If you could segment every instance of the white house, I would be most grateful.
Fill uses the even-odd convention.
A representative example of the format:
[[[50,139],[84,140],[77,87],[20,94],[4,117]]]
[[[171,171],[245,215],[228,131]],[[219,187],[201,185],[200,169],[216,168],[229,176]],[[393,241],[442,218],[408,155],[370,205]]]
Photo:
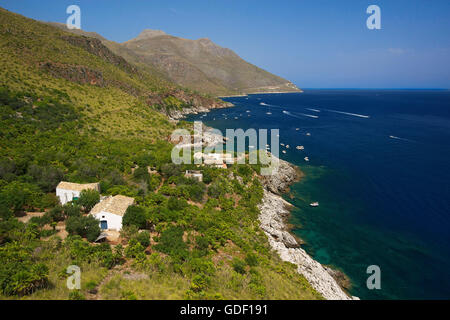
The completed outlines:
[[[100,226],[102,230],[113,230],[120,231],[122,227],[122,220],[125,213],[128,207],[134,203],[134,198],[127,197],[122,195],[117,195],[109,197],[98,203],[94,206],[90,213],[92,215],[98,220],[99,220]]]
[[[56,188],[56,195],[59,199],[62,205],[73,200],[77,200],[83,190],[91,189],[96,190],[100,192],[100,188],[99,183],[81,184],[74,183],[61,181]]]
[[[203,173],[202,175],[201,171],[195,170],[186,170],[185,175],[185,177],[190,178],[196,179],[201,182],[203,181]]]
[[[234,163],[234,159],[231,153],[210,153],[206,154],[201,152],[198,152],[194,154],[194,160],[203,159],[203,163],[206,165],[210,165],[214,166],[218,168],[227,168],[227,164],[231,164]]]

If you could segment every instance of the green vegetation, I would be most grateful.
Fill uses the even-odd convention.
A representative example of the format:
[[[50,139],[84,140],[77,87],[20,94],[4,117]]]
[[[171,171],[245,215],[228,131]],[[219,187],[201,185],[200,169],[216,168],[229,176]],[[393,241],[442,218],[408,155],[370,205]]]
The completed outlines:
[[[83,190],[80,194],[80,196],[77,202],[80,206],[82,206],[85,212],[90,212],[90,211],[100,200],[100,195],[98,191],[89,189],[87,190]]]
[[[66,34],[61,30],[0,10],[0,262],[0,298],[47,299],[271,299],[312,299],[321,298],[291,264],[282,262],[270,249],[264,234],[259,227],[257,206],[264,194],[254,166],[237,165],[224,169],[172,164],[170,158],[172,146],[166,139],[175,125],[146,102],[145,93],[167,99],[173,87],[121,59],[96,42],[86,48],[86,38]],[[56,185],[61,180],[82,183],[100,182],[102,194],[134,196],[135,205],[128,208],[123,220],[124,227],[118,240],[110,243],[93,244],[100,232],[98,221],[86,214],[99,200],[98,192],[84,192],[76,202],[60,206],[54,193]],[[66,286],[66,267],[77,264],[82,270],[82,289],[71,292]],[[184,172],[189,169],[203,170],[203,182],[184,177]],[[87,70],[97,77],[86,83],[81,76]],[[48,68],[41,68],[43,62],[51,62]],[[23,221],[31,213],[41,213]]]

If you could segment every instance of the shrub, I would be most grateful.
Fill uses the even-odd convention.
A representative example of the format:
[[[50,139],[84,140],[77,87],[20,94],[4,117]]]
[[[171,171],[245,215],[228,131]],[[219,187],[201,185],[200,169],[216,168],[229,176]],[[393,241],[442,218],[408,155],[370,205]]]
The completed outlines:
[[[170,197],[168,201],[168,202],[167,206],[169,210],[178,211],[179,211],[187,207],[188,205],[185,199],[179,199],[175,197]]]
[[[150,235],[148,231],[144,231],[137,233],[137,234],[135,238],[144,248],[148,247],[150,244]]]
[[[62,206],[57,206],[53,208],[47,213],[45,214],[48,215],[50,217],[51,221],[60,222],[58,221],[63,221],[65,217]]]
[[[205,291],[210,283],[210,277],[204,274],[198,274],[194,276],[191,283],[191,290],[195,292]]]
[[[74,290],[69,293],[69,300],[84,300],[86,299],[84,295],[78,290]]]
[[[251,267],[257,266],[258,264],[258,259],[256,255],[257,254],[252,253],[248,253],[245,259],[245,262]]]
[[[160,251],[169,255],[176,259],[185,260],[188,255],[187,245],[183,240],[183,233],[184,233],[182,228],[177,226],[171,226],[163,231],[160,236],[158,244],[154,246],[156,250]]]
[[[0,248],[0,261],[3,261],[0,265],[0,291],[6,295],[18,295],[20,296],[30,294],[39,289],[47,287],[49,271],[46,265],[33,261],[32,253],[32,248],[15,242],[16,243],[9,243],[1,247]]]
[[[238,258],[234,258],[232,264],[234,271],[235,271],[240,274],[245,274],[246,272],[245,266],[246,268],[246,263],[242,260]]]
[[[68,203],[63,206],[64,215],[67,217],[72,217],[81,216],[81,207],[76,204],[72,203]]]
[[[134,258],[138,257],[141,253],[143,253],[145,249],[141,244],[140,242],[139,242],[135,239],[131,239],[128,244],[128,245],[125,249],[125,256],[129,258]]]
[[[134,206],[134,205],[127,208],[126,212],[123,217],[123,225],[128,226],[133,225],[141,229],[145,228],[147,224],[146,213],[144,208],[137,206]]]
[[[87,190],[83,190],[81,193],[79,198],[77,202],[80,205],[84,208],[85,212],[89,212],[100,200],[100,195],[98,191],[96,190],[89,189]]]
[[[71,235],[78,235],[82,237],[86,237],[88,241],[93,242],[99,236],[100,232],[99,222],[92,216],[74,216],[67,219],[66,226],[66,231]]]

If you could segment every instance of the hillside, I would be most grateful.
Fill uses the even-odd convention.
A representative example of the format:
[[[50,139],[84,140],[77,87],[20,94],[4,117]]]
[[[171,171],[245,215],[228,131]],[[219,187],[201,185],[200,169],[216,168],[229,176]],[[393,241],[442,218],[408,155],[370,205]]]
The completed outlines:
[[[0,299],[321,299],[319,295],[296,269],[295,265],[283,261],[271,250],[264,232],[259,228],[258,207],[263,195],[263,188],[257,174],[259,166],[232,165],[225,169],[173,164],[171,160],[172,145],[167,138],[176,127],[190,128],[189,123],[170,121],[166,114],[188,108],[209,107],[224,107],[223,102],[185,89],[114,53],[98,39],[65,32],[58,28],[0,9],[0,262]],[[99,182],[102,196],[121,195],[132,197],[136,203],[124,214],[122,231],[113,239],[101,244],[92,242],[101,234],[99,224],[88,212],[101,198],[97,191],[84,193],[75,201],[61,206],[54,190],[60,181],[83,183]],[[69,290],[66,285],[67,277],[66,268],[70,265],[80,266],[82,273],[80,290]],[[184,176],[187,169],[202,170],[203,182]]]
[[[289,81],[266,71],[245,61],[230,49],[221,47],[206,38],[195,40],[184,39],[169,35],[159,30],[145,30],[137,37],[121,44],[110,41],[95,33],[78,30],[69,30],[72,32],[98,38],[114,52],[137,64],[159,73],[163,77],[185,87],[214,95],[243,94],[263,92],[300,92],[298,88]],[[64,24],[54,24],[63,29],[67,29]]]

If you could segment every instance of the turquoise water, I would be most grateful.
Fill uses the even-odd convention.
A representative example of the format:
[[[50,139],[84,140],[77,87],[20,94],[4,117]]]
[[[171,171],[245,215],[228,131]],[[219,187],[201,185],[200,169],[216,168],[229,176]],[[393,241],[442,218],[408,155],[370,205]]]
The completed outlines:
[[[187,120],[203,120],[207,125],[223,130],[227,128],[280,128],[280,143],[291,145],[280,157],[296,164],[306,173],[304,179],[291,187],[291,196],[285,198],[295,205],[290,221],[295,225],[294,232],[305,241],[304,249],[321,263],[331,265],[345,272],[353,282],[349,293],[365,299],[450,299],[450,186],[450,93],[445,91],[308,90],[303,93],[254,95],[225,99],[235,104],[234,108],[214,110],[207,114],[191,116]],[[366,286],[366,270],[369,265],[378,265],[381,270],[381,290],[369,290]],[[317,200],[321,206],[314,208],[308,205]],[[295,145],[303,145],[306,150],[296,150]],[[309,163],[302,159],[309,156]]]

